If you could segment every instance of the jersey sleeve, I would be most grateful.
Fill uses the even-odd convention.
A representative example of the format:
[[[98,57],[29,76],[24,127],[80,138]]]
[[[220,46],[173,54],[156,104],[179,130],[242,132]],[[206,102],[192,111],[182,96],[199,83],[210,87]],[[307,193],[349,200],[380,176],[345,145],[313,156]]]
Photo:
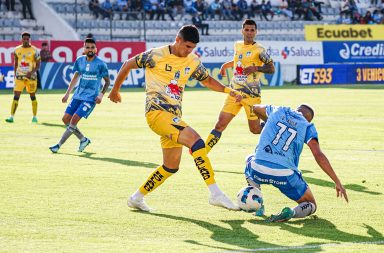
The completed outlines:
[[[263,46],[259,54],[259,58],[264,64],[268,64],[274,61],[272,59],[270,56],[267,52]]]
[[[191,78],[200,81],[206,80],[204,79],[208,78],[209,74],[209,73],[207,69],[206,69],[204,65],[200,62],[196,69],[195,70],[191,75]]]
[[[73,68],[73,73],[78,72],[80,72],[79,63],[79,57],[75,62]]]
[[[102,77],[106,77],[107,75],[107,78],[109,74],[108,72],[108,68],[105,62],[102,62],[100,72],[100,76]]]
[[[144,68],[148,67],[152,68],[155,66],[155,62],[153,59],[153,51],[152,49],[145,52],[138,54],[135,58],[137,65],[140,68]]]
[[[312,140],[312,139],[316,139],[318,142],[318,134],[316,129],[314,125],[315,124],[309,124],[307,128],[305,139],[305,143],[308,144],[308,142]]]
[[[270,115],[271,114],[278,109],[276,108],[278,107],[271,105],[267,105],[266,108],[266,114],[268,118]]]

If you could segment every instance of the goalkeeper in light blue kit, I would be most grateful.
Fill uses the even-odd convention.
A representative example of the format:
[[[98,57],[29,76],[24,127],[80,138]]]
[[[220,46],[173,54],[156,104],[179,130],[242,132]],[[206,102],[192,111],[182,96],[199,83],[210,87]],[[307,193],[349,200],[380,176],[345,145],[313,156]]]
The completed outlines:
[[[336,187],[337,197],[344,197],[348,203],[348,197],[346,191],[334,171],[329,161],[320,148],[318,140],[318,135],[315,126],[311,122],[314,116],[314,111],[309,105],[301,104],[296,110],[286,107],[278,107],[270,105],[254,105],[253,110],[257,116],[266,122],[261,134],[259,142],[256,148],[255,153],[247,157],[246,163],[245,174],[248,184],[259,188],[261,184],[270,184],[276,187],[285,195],[289,198],[297,202],[299,205],[293,208],[285,207],[278,215],[273,215],[266,220],[270,222],[283,222],[293,218],[303,218],[314,213],[317,208],[315,199],[308,185],[302,177],[301,173],[298,169],[299,158],[303,148],[304,143],[308,145],[316,161],[321,168],[335,183]]]
[[[52,153],[56,153],[69,137],[73,134],[80,140],[80,143],[78,151],[81,152],[91,143],[90,139],[83,135],[77,126],[78,122],[83,118],[88,118],[95,106],[97,104],[101,103],[102,99],[110,84],[110,82],[107,65],[96,55],[97,51],[95,39],[91,38],[86,38],[84,42],[84,54],[76,59],[73,69],[74,74],[70,84],[62,100],[63,104],[67,102],[70,94],[76,84],[80,81],[70,103],[67,107],[62,120],[67,127],[59,142],[53,146],[49,147]],[[101,79],[104,79],[105,82],[101,90]]]

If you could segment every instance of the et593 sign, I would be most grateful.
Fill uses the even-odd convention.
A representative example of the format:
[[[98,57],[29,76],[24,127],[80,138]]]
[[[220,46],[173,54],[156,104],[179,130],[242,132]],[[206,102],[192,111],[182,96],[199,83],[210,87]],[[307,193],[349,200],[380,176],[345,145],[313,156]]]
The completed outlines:
[[[384,68],[382,64],[326,64],[322,65],[297,65],[297,76],[298,84],[305,85],[332,84],[384,84]]]

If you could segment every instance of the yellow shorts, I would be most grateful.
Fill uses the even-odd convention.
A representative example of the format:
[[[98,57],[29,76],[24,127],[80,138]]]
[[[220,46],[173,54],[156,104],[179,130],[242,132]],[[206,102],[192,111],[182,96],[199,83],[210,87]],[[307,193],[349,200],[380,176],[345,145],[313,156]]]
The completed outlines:
[[[23,79],[16,79],[15,77],[15,82],[14,91],[17,91],[22,92],[26,87],[26,91],[29,93],[35,93],[37,89],[37,80]]]
[[[155,111],[151,111],[146,114],[146,117],[148,125],[151,129],[153,131],[157,134],[161,136],[160,140],[162,148],[169,148],[182,147],[182,145],[177,142],[179,135],[180,131],[189,126],[178,117],[173,114],[166,111],[156,110]]]
[[[252,98],[247,96],[243,97],[243,98],[240,103],[236,102],[235,98],[228,95],[228,96],[221,111],[232,114],[236,116],[239,112],[241,108],[243,106],[247,116],[248,121],[249,120],[256,120],[259,118],[253,112],[253,110],[251,109],[253,105],[262,103],[261,102],[261,98],[260,97],[256,97]]]

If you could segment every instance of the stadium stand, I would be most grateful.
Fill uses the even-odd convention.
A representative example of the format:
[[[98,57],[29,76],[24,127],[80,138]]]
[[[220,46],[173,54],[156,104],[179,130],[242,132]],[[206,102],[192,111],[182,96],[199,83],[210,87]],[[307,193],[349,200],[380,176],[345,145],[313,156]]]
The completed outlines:
[[[14,11],[8,10],[5,5],[5,1],[0,0],[0,40],[20,40],[20,32],[25,30],[30,31],[32,35],[32,39],[37,40],[44,40],[51,39],[52,35],[45,32],[45,27],[42,25],[38,25],[37,21],[33,19],[23,19],[22,10],[22,6],[19,1],[15,1],[15,7]]]

